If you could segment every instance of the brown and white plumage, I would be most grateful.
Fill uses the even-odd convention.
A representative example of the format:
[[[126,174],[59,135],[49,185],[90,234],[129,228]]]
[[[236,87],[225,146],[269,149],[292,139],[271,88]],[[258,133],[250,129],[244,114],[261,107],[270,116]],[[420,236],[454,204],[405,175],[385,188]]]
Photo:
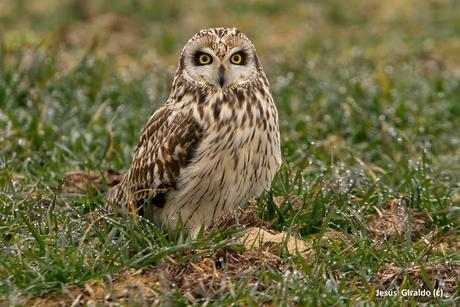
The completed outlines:
[[[215,28],[200,31],[191,38],[182,51],[171,93],[166,103],[151,116],[143,130],[130,167],[119,184],[110,190],[107,197],[108,206],[123,210],[130,208],[142,208],[145,215],[159,226],[169,225],[173,227],[180,220],[184,228],[194,234],[203,225],[208,226],[225,213],[233,210],[270,188],[271,182],[281,163],[278,117],[267,79],[252,44],[247,37],[235,28]]]

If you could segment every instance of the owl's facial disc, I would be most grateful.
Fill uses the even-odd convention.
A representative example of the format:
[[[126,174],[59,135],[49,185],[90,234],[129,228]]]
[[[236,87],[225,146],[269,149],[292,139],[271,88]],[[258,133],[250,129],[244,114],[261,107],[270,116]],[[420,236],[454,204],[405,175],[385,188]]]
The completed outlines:
[[[222,90],[233,85],[240,85],[252,80],[255,76],[257,71],[253,54],[246,48],[235,47],[230,49],[224,54],[217,55],[213,49],[209,47],[198,47],[189,57],[185,64],[185,74],[191,79],[196,82]]]

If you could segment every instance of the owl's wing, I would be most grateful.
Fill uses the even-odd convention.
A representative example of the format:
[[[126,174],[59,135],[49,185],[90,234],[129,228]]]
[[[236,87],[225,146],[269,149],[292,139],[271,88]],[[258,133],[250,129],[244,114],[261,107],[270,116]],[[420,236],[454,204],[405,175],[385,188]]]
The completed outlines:
[[[202,129],[190,113],[173,109],[173,105],[167,103],[155,112],[148,121],[143,130],[130,167],[119,184],[110,190],[107,197],[107,205],[125,209],[131,205],[139,207],[145,204],[152,204],[158,207],[163,207],[166,199],[166,193],[175,187],[176,181],[181,171],[189,162],[202,137]]]

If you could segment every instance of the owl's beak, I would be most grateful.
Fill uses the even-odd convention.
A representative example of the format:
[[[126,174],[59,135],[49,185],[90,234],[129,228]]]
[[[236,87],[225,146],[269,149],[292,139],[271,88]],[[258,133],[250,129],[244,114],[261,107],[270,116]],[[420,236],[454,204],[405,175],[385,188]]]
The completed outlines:
[[[218,70],[218,74],[219,82],[220,87],[222,88],[225,82],[225,68],[221,65]]]

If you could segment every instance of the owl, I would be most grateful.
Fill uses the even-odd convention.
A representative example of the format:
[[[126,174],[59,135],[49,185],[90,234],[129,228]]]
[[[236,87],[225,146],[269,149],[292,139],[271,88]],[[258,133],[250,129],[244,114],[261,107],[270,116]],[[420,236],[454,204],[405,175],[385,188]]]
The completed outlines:
[[[236,28],[213,28],[199,31],[187,43],[182,51],[170,94],[167,100],[150,118],[143,129],[131,165],[119,183],[108,191],[107,207],[123,212],[129,212],[134,209],[160,227],[170,227],[174,230],[179,224],[181,229],[193,237],[202,226],[210,226],[222,215],[236,210],[250,199],[270,189],[271,183],[281,164],[280,140],[277,110],[273,100],[269,84],[253,45],[249,39]]]

